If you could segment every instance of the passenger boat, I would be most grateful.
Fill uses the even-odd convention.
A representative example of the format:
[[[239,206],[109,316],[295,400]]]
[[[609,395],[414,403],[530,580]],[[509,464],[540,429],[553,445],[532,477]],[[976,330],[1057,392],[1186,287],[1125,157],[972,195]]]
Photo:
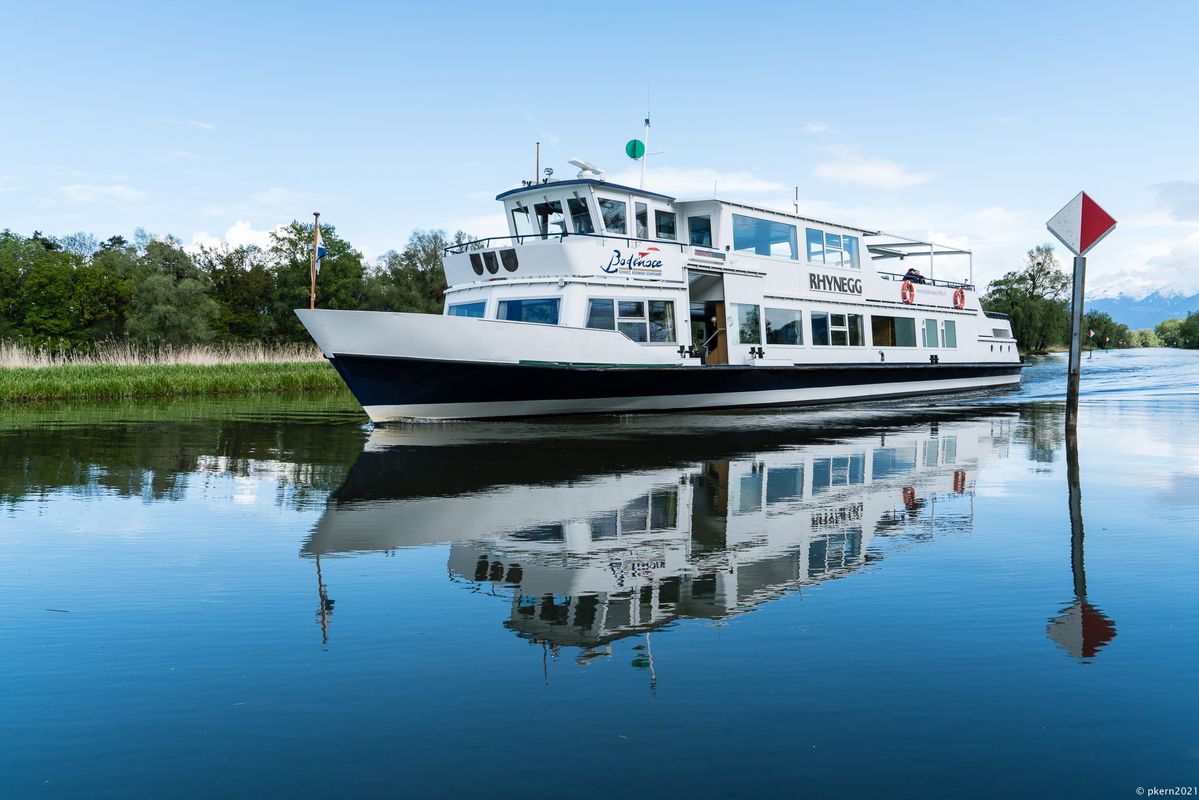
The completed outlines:
[[[411,418],[452,419],[810,404],[1001,387],[1020,383],[1021,363],[1008,321],[983,312],[973,283],[935,280],[936,257],[971,257],[963,251],[766,208],[718,199],[685,200],[608,182],[592,164],[572,162],[583,167],[576,179],[536,182],[498,194],[508,223],[508,235],[454,245],[445,252],[446,297],[443,315],[333,310],[296,310],[302,322],[376,424]],[[885,271],[879,265],[917,262],[930,267],[928,278]]]

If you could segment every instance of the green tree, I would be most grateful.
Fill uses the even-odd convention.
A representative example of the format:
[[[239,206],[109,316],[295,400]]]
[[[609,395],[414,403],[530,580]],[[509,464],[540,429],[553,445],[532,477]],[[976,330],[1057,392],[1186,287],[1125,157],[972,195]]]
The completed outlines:
[[[1114,321],[1107,313],[1094,311],[1085,312],[1083,323],[1083,334],[1084,342],[1089,342],[1092,347],[1108,349],[1126,348],[1135,346],[1132,332],[1126,325]],[[1095,334],[1087,338],[1091,330]]]
[[[75,261],[78,257],[56,248],[46,249],[30,264],[21,284],[18,300],[22,313],[22,319],[19,331],[21,338],[40,346],[56,346],[60,342],[75,340],[80,312],[74,285]],[[34,239],[35,246],[42,247],[42,240]]]
[[[1166,320],[1158,324],[1154,329],[1156,334],[1163,346],[1167,347],[1176,348],[1184,347],[1182,332],[1182,328],[1183,320],[1179,319]]]
[[[1149,328],[1145,328],[1134,332],[1135,342],[1136,347],[1149,348],[1162,347],[1161,341],[1154,330]]]
[[[183,345],[212,341],[219,309],[208,293],[207,281],[178,241],[169,239],[150,241],[137,264],[130,312],[126,325],[126,333],[131,339],[155,345]]]
[[[403,252],[389,251],[378,260],[367,281],[367,308],[379,310],[440,314],[443,310],[446,285],[444,269],[444,251],[447,246],[460,244],[473,240],[468,234],[458,230],[450,240],[442,230],[417,230],[411,234]]]
[[[263,251],[255,246],[230,247],[226,245],[218,248],[202,248],[196,259],[199,269],[206,277],[211,287],[211,295],[218,307],[216,326],[218,338],[230,341],[251,341],[269,339],[274,331],[274,322],[271,316],[271,302],[274,286]]]
[[[1049,345],[1062,342],[1069,328],[1069,309],[1066,297],[1071,280],[1060,268],[1051,245],[1043,244],[1028,251],[1022,268],[1008,273],[990,284],[982,302],[987,311],[1003,313],[1010,318],[1013,334],[1024,352],[1044,352]]]

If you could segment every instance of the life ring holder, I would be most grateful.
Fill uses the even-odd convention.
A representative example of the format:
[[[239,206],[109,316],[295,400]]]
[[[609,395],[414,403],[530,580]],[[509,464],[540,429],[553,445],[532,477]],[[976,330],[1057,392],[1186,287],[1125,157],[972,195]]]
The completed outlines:
[[[955,308],[960,309],[964,308],[965,304],[965,291],[963,287],[958,287],[953,296],[953,304]]]
[[[914,302],[915,294],[915,290],[912,281],[908,280],[904,280],[901,289],[901,299],[906,304],[911,304]]]

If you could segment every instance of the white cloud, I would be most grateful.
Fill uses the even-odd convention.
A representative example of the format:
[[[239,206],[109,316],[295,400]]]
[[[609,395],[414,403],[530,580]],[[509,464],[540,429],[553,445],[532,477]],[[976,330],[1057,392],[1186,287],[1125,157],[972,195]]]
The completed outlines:
[[[216,128],[216,125],[212,123],[197,120],[193,120],[188,123],[190,126],[206,130],[211,130]]]
[[[113,200],[133,201],[145,197],[146,193],[124,184],[70,184],[58,188],[58,192],[71,201],[81,203],[88,203],[100,201]]]
[[[824,121],[813,121],[804,125],[802,129],[805,133],[814,134],[820,134],[829,132],[830,128]]]
[[[856,185],[891,190],[902,189],[932,180],[935,175],[927,172],[912,172],[902,165],[885,159],[865,156],[853,148],[837,147],[825,149],[833,158],[817,165],[812,172],[815,177],[835,183]]]
[[[784,191],[786,187],[779,183],[768,181],[748,172],[721,172],[707,168],[682,168],[666,166],[656,167],[650,161],[646,170],[646,189],[683,198],[694,197],[711,197],[714,192],[722,196],[730,196]],[[635,186],[640,182],[640,167],[620,171],[608,176],[608,180],[614,183]]]
[[[272,233],[285,227],[281,224],[272,229],[257,230],[248,221],[238,220],[227,230],[223,238],[215,236],[206,231],[200,231],[193,234],[192,243],[185,248],[192,252],[196,252],[202,247],[213,249],[219,248],[226,244],[233,248],[253,245],[264,249],[270,246]]]
[[[1156,184],[1150,187],[1155,196],[1158,206],[1163,209],[1170,218],[1176,221],[1191,222],[1199,221],[1199,181],[1187,181],[1179,180]]]
[[[264,191],[253,194],[249,197],[253,202],[270,207],[289,207],[299,205],[310,204],[318,198],[314,193],[296,191],[280,187],[273,187]]]

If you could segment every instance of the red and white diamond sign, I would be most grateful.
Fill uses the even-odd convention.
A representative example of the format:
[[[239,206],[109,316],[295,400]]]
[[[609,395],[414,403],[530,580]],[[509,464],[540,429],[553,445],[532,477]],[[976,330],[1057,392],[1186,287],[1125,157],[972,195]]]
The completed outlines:
[[[1116,220],[1101,208],[1084,192],[1080,193],[1047,222],[1048,229],[1070,250],[1076,255],[1080,256],[1084,255],[1116,226]]]

